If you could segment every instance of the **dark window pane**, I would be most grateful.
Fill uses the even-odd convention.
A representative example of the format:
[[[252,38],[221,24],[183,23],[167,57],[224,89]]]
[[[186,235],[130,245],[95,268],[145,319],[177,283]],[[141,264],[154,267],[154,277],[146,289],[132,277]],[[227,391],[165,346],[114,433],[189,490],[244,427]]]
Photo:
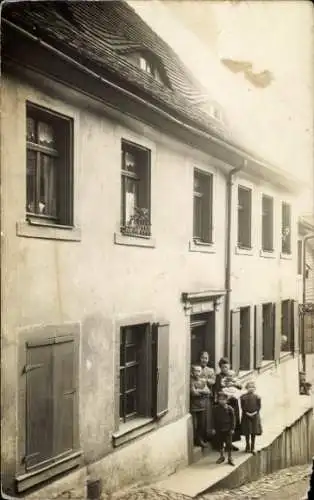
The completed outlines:
[[[123,396],[120,396],[119,411],[120,418],[123,418],[125,416],[124,413],[124,401]]]
[[[136,366],[132,367],[130,367],[126,369],[126,390],[132,389],[136,389],[138,384],[138,367]]]
[[[136,326],[132,328],[126,328],[125,331],[125,340],[126,344],[134,344],[138,342],[138,329]]]
[[[40,188],[39,209],[39,213],[56,217],[56,187],[55,166],[53,158],[42,154],[41,157],[40,180]]]
[[[120,394],[123,394],[124,392],[124,369],[120,370]]]
[[[27,141],[34,142],[36,141],[36,129],[35,120],[32,118],[28,117],[27,120]]]
[[[193,237],[207,243],[212,243],[212,187],[213,183],[212,179],[212,175],[195,170],[194,173],[194,202],[193,225]]]
[[[239,246],[246,248],[251,248],[251,190],[239,186],[238,191],[238,242]]]
[[[133,392],[126,394],[126,416],[136,413],[137,409],[137,403],[136,398],[137,400],[137,396],[136,392]]]
[[[27,165],[26,188],[26,211],[32,213],[36,213],[36,152],[29,150],[27,150]]]

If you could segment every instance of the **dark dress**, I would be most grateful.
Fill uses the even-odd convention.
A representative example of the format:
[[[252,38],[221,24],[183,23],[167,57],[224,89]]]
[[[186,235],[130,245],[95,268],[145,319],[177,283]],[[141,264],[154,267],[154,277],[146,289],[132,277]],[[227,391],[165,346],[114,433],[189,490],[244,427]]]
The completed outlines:
[[[261,405],[261,398],[257,395],[253,393],[245,393],[240,398],[242,412],[241,425],[241,434],[245,436],[252,435],[262,435],[262,428],[260,415]],[[255,416],[251,417],[247,415],[247,412],[251,413],[256,412],[258,413]]]
[[[234,412],[235,418],[235,426],[234,433],[232,437],[232,442],[240,441],[241,439],[241,428],[240,417],[239,404],[237,398],[233,397],[229,397],[231,398],[228,398],[228,405],[231,406]]]

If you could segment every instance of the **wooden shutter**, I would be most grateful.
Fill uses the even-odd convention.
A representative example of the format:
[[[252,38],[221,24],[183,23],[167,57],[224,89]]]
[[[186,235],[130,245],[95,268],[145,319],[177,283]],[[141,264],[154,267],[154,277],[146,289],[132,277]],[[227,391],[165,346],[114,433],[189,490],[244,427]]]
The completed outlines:
[[[280,359],[281,345],[281,301],[276,302],[278,303],[273,304],[273,319],[274,325],[273,323],[274,333],[274,357],[275,361]]]
[[[24,375],[26,378],[26,451],[24,460],[26,471],[37,465],[52,458],[53,452],[53,385],[52,374],[53,370],[52,365],[52,340],[51,342],[41,343],[30,342],[26,343],[26,364],[24,368]]]
[[[254,368],[256,369],[260,368],[262,363],[263,357],[263,309],[261,304],[255,306],[255,310],[254,337]]]
[[[292,332],[291,339],[291,347],[292,351],[296,354],[298,354],[299,350],[299,304],[297,300],[292,300],[290,304],[291,306],[291,313],[290,317],[292,318],[291,325]]]
[[[154,411],[155,415],[154,416],[158,418],[162,417],[168,410],[169,377],[169,323],[165,322],[160,322],[153,325],[156,340],[155,344],[156,348],[156,366],[157,370],[156,377],[154,377],[156,386],[154,391],[155,397]]]
[[[54,347],[54,445],[54,455],[69,452],[75,448],[77,415],[76,414],[77,386],[76,353],[76,345],[74,341],[74,336],[56,337],[56,343]]]
[[[239,372],[240,362],[240,310],[236,309],[231,311],[231,335],[232,339],[231,352],[231,360],[232,368],[235,372]]]

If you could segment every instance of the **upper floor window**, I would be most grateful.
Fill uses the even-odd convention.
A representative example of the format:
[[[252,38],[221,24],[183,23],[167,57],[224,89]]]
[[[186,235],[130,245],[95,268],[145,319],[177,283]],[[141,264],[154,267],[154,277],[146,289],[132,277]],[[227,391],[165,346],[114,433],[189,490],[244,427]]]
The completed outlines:
[[[252,200],[252,193],[251,189],[239,185],[238,190],[238,247],[251,249],[251,222]]]
[[[193,236],[194,240],[206,243],[213,243],[213,237],[212,223],[213,213],[213,175],[194,168],[194,191],[193,195],[194,201],[193,226]]]
[[[71,119],[61,116],[43,108],[28,104],[26,110],[27,125],[26,132],[26,151],[27,155],[26,174],[26,215],[29,220],[34,219],[43,224],[51,224],[72,225],[72,201],[73,197],[72,174],[72,123]]]
[[[289,203],[283,202],[282,205],[282,253],[289,254],[291,253],[291,207]]]
[[[270,252],[273,251],[273,219],[274,215],[273,210],[273,198],[269,196],[263,195],[262,200],[262,250]]]
[[[139,145],[122,140],[122,161],[121,194],[121,233],[132,236],[149,237],[151,233],[150,200],[150,172],[151,154],[150,150]]]

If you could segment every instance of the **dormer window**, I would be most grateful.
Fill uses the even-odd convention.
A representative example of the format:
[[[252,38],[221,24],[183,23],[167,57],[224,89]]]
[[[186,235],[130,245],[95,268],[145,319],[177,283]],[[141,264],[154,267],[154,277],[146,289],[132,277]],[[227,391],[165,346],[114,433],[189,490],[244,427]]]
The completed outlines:
[[[170,86],[166,73],[161,62],[158,57],[146,50],[142,52],[140,51],[132,51],[124,52],[124,57],[128,58],[128,61],[137,66],[144,72],[150,75],[157,81],[165,85]]]

